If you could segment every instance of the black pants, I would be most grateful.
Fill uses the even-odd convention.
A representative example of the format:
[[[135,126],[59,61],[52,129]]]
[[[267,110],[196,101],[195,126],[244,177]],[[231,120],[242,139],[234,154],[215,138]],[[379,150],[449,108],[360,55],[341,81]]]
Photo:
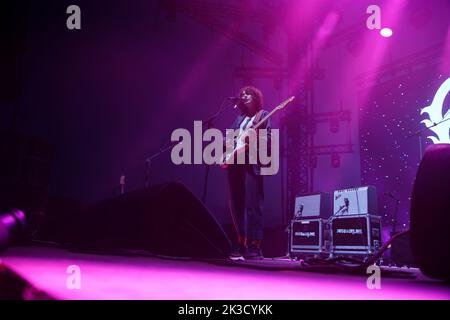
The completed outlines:
[[[234,165],[228,168],[229,193],[230,209],[233,221],[238,237],[245,238],[251,240],[263,240],[263,226],[262,207],[264,198],[263,183],[263,177],[254,173],[251,165]]]

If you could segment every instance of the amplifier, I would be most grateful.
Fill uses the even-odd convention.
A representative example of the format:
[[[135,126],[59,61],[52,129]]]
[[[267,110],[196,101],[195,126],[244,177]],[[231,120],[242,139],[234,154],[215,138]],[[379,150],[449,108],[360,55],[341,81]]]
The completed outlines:
[[[295,202],[295,210],[294,215],[295,219],[303,218],[308,217],[308,218],[313,217],[329,218],[331,215],[331,198],[330,194],[326,193],[318,193],[314,194],[304,195],[296,197]]]
[[[332,241],[331,250],[333,254],[371,254],[377,251],[382,246],[381,229],[381,217],[372,215],[345,215],[333,217],[331,221]]]
[[[291,253],[322,253],[324,250],[324,243],[323,238],[324,232],[324,219],[317,218],[315,219],[305,219],[295,220],[291,221],[291,234],[290,239],[291,243],[290,248]]]
[[[377,205],[377,198],[376,187],[372,186],[363,186],[365,187],[352,188],[334,191],[333,202],[333,215],[352,215],[365,214],[376,215],[378,214]]]

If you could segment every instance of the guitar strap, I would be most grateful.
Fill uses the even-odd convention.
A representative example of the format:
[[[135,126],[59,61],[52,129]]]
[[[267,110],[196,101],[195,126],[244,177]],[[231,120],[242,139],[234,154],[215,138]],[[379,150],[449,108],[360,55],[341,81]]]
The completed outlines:
[[[242,127],[243,130],[246,130],[248,127],[248,125],[251,120],[251,118],[247,117],[245,117],[243,122],[241,122]],[[245,124],[242,125],[242,123],[243,123]]]
[[[264,112],[264,110],[262,109],[260,110],[259,110],[255,117],[254,121],[253,122],[252,126],[257,124],[261,119]]]
[[[245,116],[241,116],[241,120],[239,122],[237,126],[237,129],[239,129],[241,125],[246,118]]]

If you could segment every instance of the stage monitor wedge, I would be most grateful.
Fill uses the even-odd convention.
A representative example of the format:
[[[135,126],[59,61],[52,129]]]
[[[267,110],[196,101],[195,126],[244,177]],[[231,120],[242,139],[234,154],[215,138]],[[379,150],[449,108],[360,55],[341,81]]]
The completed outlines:
[[[202,203],[183,184],[176,182],[171,182],[132,192],[92,205],[75,216],[72,225],[66,225],[67,231],[66,241],[73,244],[81,249],[131,249],[144,250],[153,254],[178,257],[205,258],[227,258],[231,250],[230,242],[222,228],[214,217]]]

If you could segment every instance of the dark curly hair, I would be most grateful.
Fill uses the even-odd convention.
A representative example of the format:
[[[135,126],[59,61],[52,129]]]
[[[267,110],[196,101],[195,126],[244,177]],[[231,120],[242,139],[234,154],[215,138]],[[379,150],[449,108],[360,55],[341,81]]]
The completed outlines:
[[[239,92],[239,96],[244,92],[245,92],[252,95],[254,99],[257,111],[261,110],[263,106],[263,96],[261,91],[255,87],[251,86],[246,86],[242,88],[241,88]]]

